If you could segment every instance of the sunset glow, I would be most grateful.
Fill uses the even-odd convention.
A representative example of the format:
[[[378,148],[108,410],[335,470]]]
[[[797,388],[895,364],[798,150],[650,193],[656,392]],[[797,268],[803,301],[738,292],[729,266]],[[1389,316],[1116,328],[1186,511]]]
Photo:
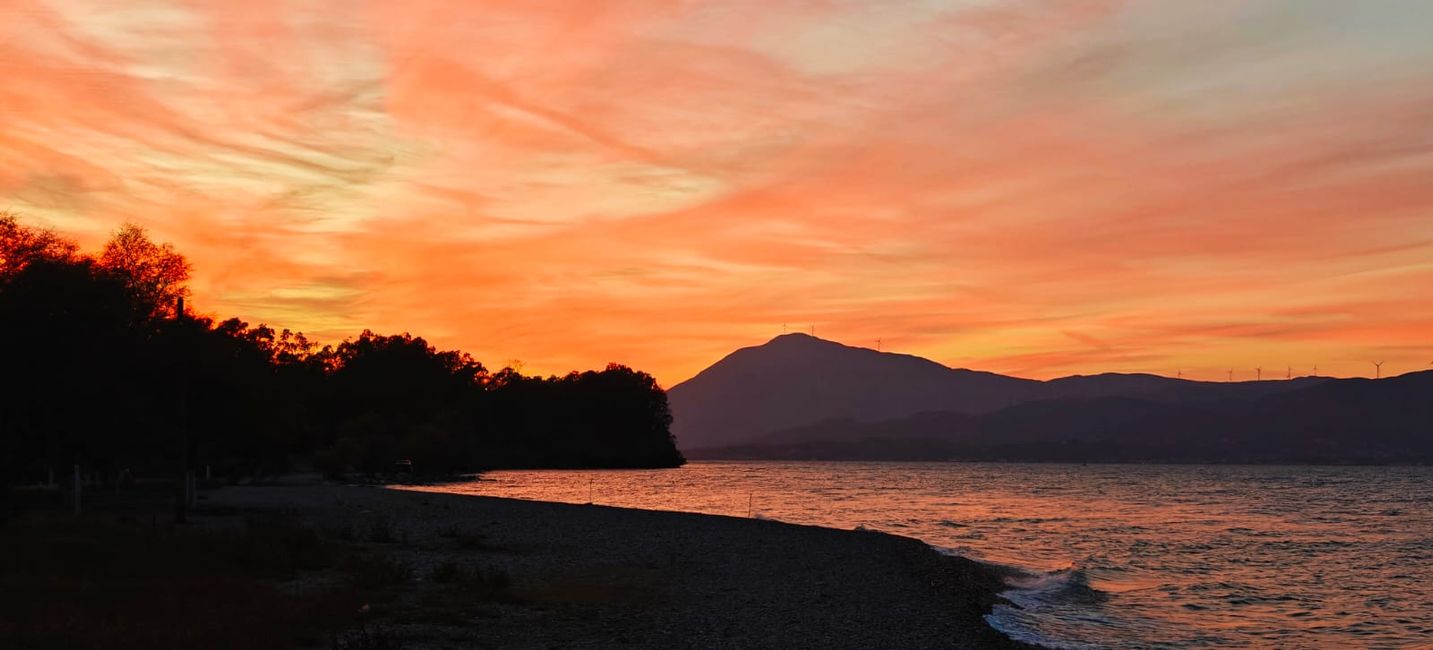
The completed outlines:
[[[1214,380],[1310,374],[1371,376],[1378,360],[1384,376],[1429,368],[1433,343],[1433,3],[1379,3],[1376,11],[1339,0],[1156,2],[998,0],[725,2],[209,1],[0,0],[0,209],[78,237],[92,251],[126,220],[173,244],[194,262],[194,301],[201,311],[301,330],[328,343],[364,330],[409,331],[497,366],[518,358],[527,372],[558,373],[619,362],[653,373],[665,387],[685,379],[734,348],[759,343],[789,327],[846,343],[926,356],[943,363],[1040,378],[1119,370]]]

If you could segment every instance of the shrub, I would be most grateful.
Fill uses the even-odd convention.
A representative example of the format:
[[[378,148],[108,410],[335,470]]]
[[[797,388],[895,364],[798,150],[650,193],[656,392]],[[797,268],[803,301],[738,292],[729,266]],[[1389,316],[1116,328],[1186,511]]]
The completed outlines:
[[[322,532],[325,536],[335,540],[349,542],[356,541],[357,537],[353,525],[349,522],[340,522],[326,525],[322,527]]]
[[[446,561],[435,566],[430,573],[430,579],[435,583],[448,585],[455,591],[483,599],[500,600],[509,598],[512,582],[508,573],[504,569],[494,568],[485,570],[460,564],[452,561]]]
[[[197,535],[203,545],[238,565],[262,574],[288,577],[300,570],[325,568],[331,564],[331,550],[313,529],[301,525],[286,517],[276,516],[264,516],[247,518],[241,533],[219,532]]]
[[[401,650],[402,644],[397,638],[390,635],[380,626],[375,626],[371,632],[366,624],[343,635],[334,635],[332,642],[332,650]]]
[[[385,555],[356,554],[348,557],[340,567],[354,586],[367,589],[387,587],[407,582],[411,576],[411,569],[405,564]]]
[[[369,541],[377,543],[392,543],[397,541],[396,530],[395,525],[389,517],[380,515],[374,518],[371,523],[369,529]]]
[[[459,547],[469,549],[480,549],[491,548],[487,541],[487,536],[480,532],[455,525],[452,525],[440,531],[441,536],[447,538],[452,539],[457,543]]]

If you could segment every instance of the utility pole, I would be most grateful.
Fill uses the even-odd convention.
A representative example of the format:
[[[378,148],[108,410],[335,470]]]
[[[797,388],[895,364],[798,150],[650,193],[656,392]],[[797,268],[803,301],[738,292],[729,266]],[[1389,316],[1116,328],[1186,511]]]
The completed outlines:
[[[174,375],[177,402],[176,407],[177,431],[180,441],[181,472],[177,478],[175,512],[175,524],[187,523],[188,510],[193,500],[193,474],[191,466],[192,444],[187,418],[187,355],[189,351],[186,342],[188,333],[184,326],[185,311],[184,298],[178,297],[176,303],[174,344],[175,342]]]

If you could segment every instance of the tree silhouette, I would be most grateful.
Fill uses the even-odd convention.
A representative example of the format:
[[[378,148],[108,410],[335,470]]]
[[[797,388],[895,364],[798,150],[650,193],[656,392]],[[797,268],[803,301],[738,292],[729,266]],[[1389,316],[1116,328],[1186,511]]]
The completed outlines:
[[[11,213],[0,212],[0,282],[5,282],[21,271],[31,262],[36,260],[69,261],[76,257],[78,248],[74,242],[62,238],[50,230],[28,227],[20,224],[17,217]]]
[[[81,254],[75,243],[47,230],[28,227],[9,214],[0,215],[0,354],[9,382],[0,399],[0,480],[7,484],[76,463],[113,477],[122,469],[155,476],[176,476],[175,468],[211,466],[233,479],[271,474],[308,463],[334,474],[391,472],[402,459],[419,475],[504,467],[670,467],[684,462],[669,433],[670,417],[665,394],[650,376],[620,365],[558,377],[527,377],[511,367],[493,374],[465,352],[437,348],[411,334],[381,335],[368,330],[335,346],[320,346],[300,333],[197,315],[174,318],[174,299],[188,294],[189,263],[168,244],[156,244],[137,226],[120,227],[97,259]]]
[[[126,224],[117,230],[106,244],[99,259],[100,267],[121,277],[135,300],[139,311],[147,317],[161,317],[172,316],[177,299],[190,295],[185,283],[190,278],[191,266],[170,244],[156,244],[150,240],[144,229],[132,224]]]

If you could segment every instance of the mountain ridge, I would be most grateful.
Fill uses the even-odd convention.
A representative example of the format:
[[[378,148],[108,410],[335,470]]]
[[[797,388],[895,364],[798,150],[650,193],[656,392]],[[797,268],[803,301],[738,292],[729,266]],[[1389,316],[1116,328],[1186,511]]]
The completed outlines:
[[[854,442],[873,439],[937,442],[948,447],[953,434],[965,431],[993,437],[980,443],[988,446],[1001,436],[1028,435],[1032,429],[1062,430],[1079,423],[1082,440],[1109,429],[1108,422],[1138,421],[1147,427],[1183,432],[1186,444],[1196,438],[1196,425],[1242,431],[1244,426],[1227,422],[1228,413],[1291,410],[1299,400],[1316,403],[1318,398],[1299,398],[1287,403],[1273,399],[1325,385],[1357,386],[1356,381],[1321,377],[1231,382],[1208,382],[1140,373],[1104,373],[1035,380],[964,368],[952,368],[918,356],[855,347],[802,334],[786,334],[761,345],[740,348],[668,391],[674,417],[673,431],[682,449],[699,451],[694,457],[708,456],[703,450]],[[1341,400],[1361,389],[1339,390],[1332,393]],[[1340,420],[1340,412],[1325,410],[1329,419]],[[930,435],[934,426],[943,435]]]
[[[831,421],[773,433],[754,443],[695,451],[694,458],[817,460],[927,460],[1107,462],[1230,463],[1433,464],[1433,371],[1422,371],[1376,381],[1365,379],[1333,380],[1252,400],[1212,402],[1162,402],[1130,397],[1069,398],[1031,402],[983,415],[937,412],[878,422]]]

